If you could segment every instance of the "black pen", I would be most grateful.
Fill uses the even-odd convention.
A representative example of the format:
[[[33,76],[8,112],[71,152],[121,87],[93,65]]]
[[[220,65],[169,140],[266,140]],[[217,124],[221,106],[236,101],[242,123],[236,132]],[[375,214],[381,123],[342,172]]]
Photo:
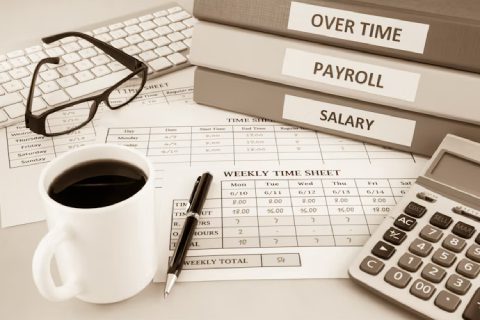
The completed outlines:
[[[210,185],[213,178],[211,174],[207,172],[197,178],[189,200],[189,206],[186,212],[186,218],[172,259],[168,269],[165,290],[165,298],[168,296],[181,272],[185,258],[197,225],[203,206],[205,202]]]

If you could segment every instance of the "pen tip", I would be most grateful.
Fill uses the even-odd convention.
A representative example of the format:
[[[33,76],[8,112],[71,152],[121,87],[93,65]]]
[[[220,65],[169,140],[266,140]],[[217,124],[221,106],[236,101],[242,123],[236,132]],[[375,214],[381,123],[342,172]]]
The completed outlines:
[[[166,299],[167,298],[169,293],[167,292],[165,292],[164,295],[164,299]]]

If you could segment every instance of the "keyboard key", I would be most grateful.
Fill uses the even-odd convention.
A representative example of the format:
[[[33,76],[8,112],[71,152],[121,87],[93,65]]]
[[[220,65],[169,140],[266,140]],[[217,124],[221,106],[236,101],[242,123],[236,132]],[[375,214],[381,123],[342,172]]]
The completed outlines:
[[[183,40],[183,42],[186,46],[190,48],[192,44],[192,39],[190,38]]]
[[[169,27],[174,31],[181,31],[186,29],[188,27],[181,22],[176,22],[169,25]]]
[[[415,296],[423,300],[427,300],[431,298],[437,289],[430,283],[421,279],[416,279],[418,280],[415,280],[410,289],[410,293]]]
[[[0,62],[5,61],[7,60],[7,56],[5,55],[1,55],[0,53]]]
[[[453,253],[444,249],[440,248],[438,248],[435,252],[432,257],[432,261],[444,267],[450,267],[456,260],[456,255]]]
[[[43,98],[37,98],[33,100],[32,105],[32,111],[35,112],[42,110],[48,107],[47,106],[47,105]]]
[[[63,77],[57,80],[57,83],[61,86],[59,87],[67,88],[76,84],[77,84],[77,82],[71,75],[67,75],[69,76]]]
[[[168,13],[171,14],[178,12],[182,10],[182,8],[178,6],[177,6],[167,9]]]
[[[129,35],[122,29],[117,29],[115,30],[114,30],[109,33],[112,38],[115,39],[119,39],[127,37]]]
[[[113,72],[121,71],[119,70],[124,70],[127,68],[120,63],[116,61],[112,62],[107,65]]]
[[[149,62],[149,66],[155,71],[158,71],[163,70],[169,68],[173,66],[171,62],[165,58],[163,57]]]
[[[480,262],[480,246],[476,244],[472,244],[467,251],[466,256],[476,262]]]
[[[182,64],[187,62],[187,60],[182,54],[176,53],[170,54],[172,55],[167,56],[167,60],[168,58],[173,64],[178,65]]]
[[[137,25],[130,25],[132,26],[125,27],[125,29],[124,30],[130,35],[141,33],[144,30]]]
[[[187,19],[191,17],[190,14],[185,11],[182,11],[175,13],[167,16],[167,17],[170,21],[175,22],[181,21]]]
[[[480,265],[477,264],[467,259],[462,259],[458,264],[456,270],[458,273],[468,278],[472,279],[476,278],[478,274],[480,271]]]
[[[161,47],[156,49],[153,51],[161,57],[169,55],[173,53],[173,51],[168,47]]]
[[[412,253],[417,255],[421,257],[425,257],[429,255],[433,248],[431,244],[417,238],[413,241],[409,247],[409,251]]]
[[[144,39],[139,35],[137,33],[126,38],[126,41],[130,43],[132,45],[140,43],[144,41]]]
[[[95,66],[93,64],[90,60],[82,60],[78,62],[77,62],[74,64],[76,68],[80,71],[88,70]]]
[[[452,229],[452,233],[453,233],[463,238],[468,239],[472,237],[475,232],[476,231],[474,227],[468,224],[458,221],[454,226]]]
[[[426,212],[427,211],[425,207],[418,204],[414,202],[410,202],[404,210],[405,213],[415,218],[421,218]]]
[[[12,80],[14,81],[7,82],[3,84],[3,88],[7,91],[5,92],[12,93],[18,91],[19,91],[24,88],[24,86],[22,82],[18,80]]]
[[[153,22],[151,21],[145,21],[147,22],[143,22],[138,25],[145,31],[154,29],[158,26]]]
[[[77,38],[75,37],[67,37],[62,39],[59,41],[63,44],[66,44],[71,43],[75,41],[76,41]]]
[[[142,51],[137,47],[138,46],[132,45],[130,46],[129,46],[123,49],[124,52],[128,54],[133,56],[134,55],[138,54]]]
[[[381,272],[381,271],[384,267],[384,263],[380,261],[380,260],[376,258],[371,256],[367,256],[367,257],[363,259],[362,263],[360,265],[360,269],[365,272],[372,275],[376,275]]]
[[[420,233],[420,237],[428,241],[433,242],[435,243],[439,241],[443,235],[442,231],[441,230],[430,225],[426,225],[421,231]]]
[[[3,95],[0,96],[0,107],[2,107],[16,103],[21,102],[23,101],[22,97],[19,93],[15,92],[15,93]]]
[[[23,103],[18,103],[6,107],[3,109],[11,119],[14,119],[24,115],[25,113],[25,107]]]
[[[170,41],[174,42],[184,40],[185,38],[185,37],[182,33],[178,32],[174,32],[172,33],[167,35]]]
[[[42,51],[40,51],[28,55],[29,59],[34,63],[38,63],[41,60],[47,57],[46,53]]]
[[[152,20],[154,18],[153,14],[149,14],[142,16],[138,18],[140,20],[138,21],[144,22],[150,20]]]
[[[69,64],[65,65],[64,65],[57,68],[57,70],[62,76],[66,76],[71,75],[79,71],[79,70],[74,67],[73,65]]]
[[[411,277],[408,273],[401,270],[395,267],[392,267],[385,275],[385,276],[384,280],[388,283],[398,288],[404,288],[407,286],[411,279]]]
[[[160,10],[162,11],[158,11],[153,14],[156,17],[162,17],[168,15],[168,12],[165,10]]]
[[[55,80],[59,78],[60,78],[60,76],[58,72],[54,70],[48,70],[40,73],[40,77],[45,81],[50,81]]]
[[[29,59],[26,57],[22,57],[24,56],[20,57],[19,57],[9,60],[10,64],[14,67],[12,68],[17,68],[25,66],[31,63]]]
[[[144,52],[139,55],[141,60],[142,60],[147,62],[158,58],[158,55],[156,54],[152,51],[148,51]]]
[[[471,282],[468,280],[455,274],[452,274],[449,278],[446,283],[446,288],[455,293],[460,295],[464,295],[469,290],[471,286]]]
[[[65,54],[65,52],[62,48],[58,47],[51,47],[53,48],[48,48],[45,50],[47,55],[53,57],[59,57]]]
[[[453,220],[452,218],[446,215],[437,212],[431,217],[430,221],[430,225],[431,224],[442,229],[446,229],[449,227]]]
[[[22,68],[17,68],[12,70],[8,72],[12,79],[18,80],[19,79],[30,76],[30,72],[24,67],[20,67]],[[0,79],[0,84],[1,82],[1,77]]]
[[[192,17],[191,18],[184,20],[183,23],[189,27],[193,27],[198,21],[196,18]]]
[[[188,47],[182,42],[175,42],[171,44],[170,43],[169,48],[176,52],[180,52],[186,50]]]
[[[91,59],[91,60],[94,64],[98,66],[99,65],[103,65],[108,63],[111,62],[111,59],[107,56],[103,54],[102,55],[98,55],[92,58]]]
[[[394,223],[395,226],[405,231],[410,231],[415,227],[417,223],[416,219],[410,217],[404,214],[400,214],[402,215],[398,216]]]
[[[81,83],[66,89],[67,93],[74,99],[88,94],[92,92],[92,88],[95,88],[95,91],[104,89],[108,88],[124,78],[130,74],[130,70],[122,70],[105,76],[96,78],[90,81],[83,83]]]
[[[421,276],[425,279],[432,282],[437,283],[441,282],[445,276],[446,275],[446,271],[442,268],[431,263],[428,263],[424,268],[421,273]]]
[[[0,110],[0,123],[4,122],[10,119],[8,117],[6,114],[3,110]]]
[[[112,36],[108,33],[104,33],[99,35],[98,35],[94,38],[96,38],[101,41],[109,43],[107,42],[109,42],[113,40]]]
[[[98,28],[94,30],[93,31],[94,34],[96,35],[108,32],[109,30],[109,28],[107,27],[102,27]]]
[[[20,49],[18,50],[17,50],[10,52],[6,54],[8,58],[12,59],[13,58],[19,57],[24,55],[24,51]]]
[[[144,41],[146,42],[139,43],[138,46],[142,51],[148,51],[153,49],[157,47],[156,46],[152,41]]]
[[[445,311],[450,312],[454,312],[458,307],[461,301],[457,296],[448,292],[444,290],[438,294],[438,295],[435,300],[435,305]]]
[[[66,63],[68,63],[72,64],[81,60],[81,58],[77,53],[73,52],[68,54],[67,54],[61,57]]]
[[[140,34],[145,40],[151,40],[158,37],[158,35],[155,31],[151,30],[147,30],[149,31],[145,31]]]
[[[383,259],[388,260],[394,253],[396,251],[394,247],[382,241],[379,241],[374,247],[371,252],[376,256]]]
[[[107,66],[103,65],[102,66],[98,66],[94,68],[91,70],[94,74],[95,76],[100,77],[108,74],[112,72],[111,71]]]
[[[405,232],[404,232],[392,227],[390,227],[385,233],[382,238],[386,241],[395,245],[398,245],[402,243],[406,238],[407,237]]]
[[[81,47],[85,49],[93,47],[93,44],[88,41],[84,40],[85,39],[80,39],[78,42]]]
[[[84,71],[79,72],[75,74],[74,75],[78,82],[83,82],[91,80],[95,78],[93,74],[90,71],[86,70]]]
[[[166,37],[162,36],[152,40],[158,47],[162,47],[167,45],[171,43],[171,41]]]
[[[165,17],[158,17],[160,18],[156,18],[152,21],[159,26],[163,26],[167,25],[171,23],[170,20],[169,20]]]
[[[156,27],[155,31],[158,35],[163,36],[165,36],[172,33],[174,31],[167,26],[162,26],[157,28]]]
[[[404,253],[400,259],[399,258],[398,264],[400,267],[406,270],[411,272],[415,272],[419,269],[422,264],[422,259],[416,256],[409,253]]]
[[[127,26],[132,26],[138,24],[140,21],[136,18],[132,18],[124,22],[124,25]],[[126,28],[125,29],[126,31]]]
[[[451,234],[449,234],[445,239],[442,244],[443,247],[452,251],[458,253],[462,251],[466,244],[465,240],[462,239],[455,236]]]
[[[463,317],[466,320],[480,320],[480,287],[475,293],[464,310]]]
[[[110,43],[113,47],[120,49],[122,49],[128,46],[129,46],[129,44],[126,40],[122,39],[118,39],[113,41]]]
[[[92,48],[87,48],[80,51],[79,52],[79,53],[82,58],[87,59],[93,57],[97,55],[97,51]]]
[[[58,90],[45,95],[43,95],[43,99],[45,100],[47,104],[51,106],[55,106],[59,104],[65,103],[70,100],[70,99],[66,93],[62,90]]]
[[[120,22],[118,23],[113,24],[108,27],[110,31],[112,31],[120,29],[124,27],[123,23]]]
[[[45,94],[47,94],[56,91],[60,89],[58,85],[55,81],[48,81],[50,82],[45,82],[39,85],[40,90]]]
[[[8,71],[12,69],[12,67],[9,63],[5,61],[6,62],[0,62],[0,72],[3,72]]]
[[[186,38],[191,38],[193,35],[193,29],[191,28],[187,29],[186,29],[182,31],[182,35],[183,33]]]

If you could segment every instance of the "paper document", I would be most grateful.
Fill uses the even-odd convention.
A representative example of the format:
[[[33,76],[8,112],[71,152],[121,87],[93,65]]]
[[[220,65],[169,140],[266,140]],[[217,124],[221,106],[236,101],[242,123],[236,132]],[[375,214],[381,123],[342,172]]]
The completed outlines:
[[[214,178],[179,281],[256,279],[331,278],[347,277],[347,269],[350,262],[365,242],[414,182],[423,166],[410,164],[378,165],[343,163],[332,165],[319,164],[279,166],[262,166],[259,162],[246,166],[231,166],[170,170],[165,176],[168,181],[168,188],[157,189],[161,231],[161,249],[162,257],[156,281],[164,281],[167,270],[167,261],[172,255],[183,224],[191,190],[198,175],[208,169]]]

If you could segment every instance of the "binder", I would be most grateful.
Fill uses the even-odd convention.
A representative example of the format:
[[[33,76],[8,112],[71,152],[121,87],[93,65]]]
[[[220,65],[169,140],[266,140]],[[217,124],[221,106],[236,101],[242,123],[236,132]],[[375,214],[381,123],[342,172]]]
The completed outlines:
[[[194,31],[190,60],[195,65],[254,78],[293,86],[392,107],[399,109],[476,124],[480,125],[480,75],[471,73],[379,56],[333,47],[206,22],[199,22]]]
[[[445,136],[449,133],[480,142],[480,129],[478,125],[453,120],[389,107],[323,93],[241,76],[200,67],[195,72],[195,85],[194,100],[198,103],[235,112],[251,115],[331,134],[428,156],[432,155]],[[331,114],[336,114],[333,120]]]
[[[195,0],[194,14],[198,19],[264,32],[381,55],[473,72],[480,73],[480,60],[477,55],[480,50],[480,2],[476,0],[409,0],[395,1],[373,0],[210,0]]]

